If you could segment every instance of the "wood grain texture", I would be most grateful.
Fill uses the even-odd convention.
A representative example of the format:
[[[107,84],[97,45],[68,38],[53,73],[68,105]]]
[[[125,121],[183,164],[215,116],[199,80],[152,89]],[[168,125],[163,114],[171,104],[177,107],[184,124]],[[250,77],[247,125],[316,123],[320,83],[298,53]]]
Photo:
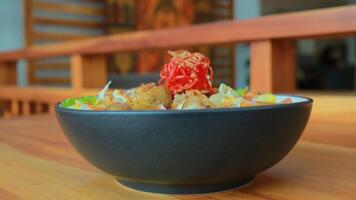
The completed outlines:
[[[12,100],[11,102],[11,106],[10,115],[12,116],[16,116],[20,115],[21,110],[20,109],[20,102],[17,100]]]
[[[252,42],[251,47],[251,60],[250,75],[251,89],[253,90],[279,93],[284,92],[292,92],[295,90],[296,80],[296,51],[295,42],[292,40],[265,40],[259,41]]]
[[[312,37],[321,37],[337,35],[351,35],[356,33],[356,21],[351,19],[356,18],[356,6],[347,5],[349,6],[333,8],[269,16],[249,20],[237,21],[228,21],[176,28],[152,31],[141,31],[130,33],[116,35],[97,37],[92,39],[38,47],[33,47],[15,51],[0,54],[0,60],[15,60],[23,58],[34,58],[80,54],[99,54],[147,49],[162,48],[174,48],[198,45],[215,44],[237,42],[249,42],[259,40],[282,39],[288,39]]]
[[[339,92],[340,93],[332,92],[334,93],[311,92],[303,92],[298,94],[310,97],[314,99],[313,112],[312,110],[311,120],[316,123],[310,123],[307,127],[303,136],[303,138],[310,141],[330,144],[337,145],[341,145],[353,148],[356,148],[356,144],[355,140],[356,136],[356,92],[347,93]]]
[[[33,82],[33,85],[46,85],[46,86],[62,84],[65,85],[69,83],[70,83],[70,78],[68,77],[40,77],[36,79],[37,80]]]
[[[34,23],[44,25],[51,25],[65,27],[77,27],[81,28],[90,29],[101,30],[104,26],[104,24],[102,23],[97,22],[93,21],[87,21],[72,19],[64,19],[45,17],[47,18],[41,17],[35,17],[33,20]]]
[[[17,77],[16,62],[12,61],[7,61],[9,62],[0,62],[0,85],[16,85],[17,83]]]
[[[91,90],[88,89],[79,91],[75,91],[72,89],[64,88],[42,87],[29,87],[23,88],[15,86],[0,86],[0,99],[3,100],[22,99],[20,100],[26,101],[46,103],[57,103],[65,98],[72,97],[79,97],[85,95],[95,95],[100,91],[95,89]]]
[[[23,101],[22,104],[22,114],[25,116],[29,116],[31,113],[31,105],[29,101]]]
[[[34,113],[38,114],[39,113],[43,113],[44,111],[44,106],[42,102],[37,102],[35,103],[34,104]]]
[[[104,13],[104,9],[100,8],[90,7],[86,6],[86,7],[79,5],[62,3],[58,2],[48,2],[34,1],[32,5],[32,8],[38,10],[53,12],[62,13],[73,14],[77,14],[95,16],[102,16]]]
[[[107,78],[106,57],[101,55],[97,56],[84,56],[76,54],[72,56],[71,61],[71,85],[74,90],[80,91],[86,88],[101,88],[106,85]]]
[[[24,22],[25,40],[25,46],[28,47],[33,43],[32,38],[32,33],[33,29],[32,25],[33,21],[33,15],[32,4],[33,0],[25,0],[23,1],[24,5],[24,10],[23,8],[24,18],[25,22]]]
[[[1,104],[3,111],[3,117],[6,118],[10,118],[11,116],[11,101],[6,100],[5,102],[4,99],[1,103]]]
[[[34,32],[32,33],[33,41],[62,41],[60,42],[66,41],[81,40],[93,37],[92,35],[88,34],[77,34],[67,33],[59,32],[61,33],[51,32]]]
[[[34,68],[37,70],[68,70],[70,65],[70,63],[66,62],[61,62],[47,63],[43,63],[35,62],[34,64]]]
[[[355,118],[350,121],[348,129],[341,129],[349,119],[348,114],[356,115],[356,108],[352,107],[347,113],[341,112],[334,108],[324,107],[333,101],[321,96],[316,102],[321,105],[314,110],[303,140],[299,142],[289,155],[275,166],[257,176],[253,183],[247,187],[237,190],[201,195],[156,195],[134,191],[118,185],[113,178],[97,170],[79,156],[64,137],[54,117],[50,117],[46,115],[6,119],[0,119],[0,199],[32,199],[36,200],[61,199],[150,199],[209,200],[240,199],[290,200],[309,199],[332,199],[330,200],[356,199],[356,141],[354,140],[356,127]],[[322,143],[323,132],[336,138],[346,137],[335,143]],[[331,131],[329,124],[330,119],[323,117],[325,113],[338,113],[338,119],[333,123]],[[344,103],[354,100],[355,96],[351,96],[350,99],[345,98]],[[347,132],[348,135],[340,135],[341,132]]]

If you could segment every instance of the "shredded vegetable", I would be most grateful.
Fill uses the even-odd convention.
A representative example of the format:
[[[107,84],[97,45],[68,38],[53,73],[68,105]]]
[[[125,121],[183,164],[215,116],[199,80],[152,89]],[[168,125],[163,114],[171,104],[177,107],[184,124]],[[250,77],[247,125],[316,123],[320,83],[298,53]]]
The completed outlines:
[[[164,65],[163,69],[160,74],[161,79],[160,79],[159,83],[164,83],[171,92],[172,94],[181,93],[185,91],[193,89],[198,90],[204,93],[209,93],[213,91],[212,80],[213,82],[213,71],[210,65],[210,60],[202,54],[198,53],[191,53],[187,51],[169,51],[169,54],[173,57],[170,62]]]

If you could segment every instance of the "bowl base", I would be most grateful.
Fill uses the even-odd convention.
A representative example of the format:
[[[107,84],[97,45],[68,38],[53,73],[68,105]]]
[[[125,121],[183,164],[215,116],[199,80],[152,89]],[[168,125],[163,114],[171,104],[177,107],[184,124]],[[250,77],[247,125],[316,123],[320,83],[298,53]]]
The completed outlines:
[[[193,185],[185,184],[173,185],[157,184],[137,182],[132,181],[120,180],[116,179],[118,183],[129,188],[145,192],[165,194],[195,194],[208,193],[217,192],[234,189],[240,188],[245,186],[251,183],[254,177],[232,182],[213,184],[201,184]]]

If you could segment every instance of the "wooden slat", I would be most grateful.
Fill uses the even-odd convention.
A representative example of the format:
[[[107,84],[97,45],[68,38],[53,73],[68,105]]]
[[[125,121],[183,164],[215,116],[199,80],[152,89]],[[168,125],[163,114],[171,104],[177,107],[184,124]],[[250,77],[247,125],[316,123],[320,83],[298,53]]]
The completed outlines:
[[[103,3],[103,0],[79,0],[82,1],[93,3]]]
[[[48,105],[48,109],[50,114],[53,115],[55,115],[55,108],[56,104],[52,103]]]
[[[64,33],[46,32],[34,32],[33,35],[33,41],[39,41],[43,40],[48,41],[63,41],[78,40],[87,39],[93,37],[93,35],[87,34],[80,34]]]
[[[40,102],[36,102],[34,105],[34,111],[37,115],[37,113],[42,113],[44,111],[43,106],[44,105]]]
[[[98,8],[85,6],[70,4],[61,3],[47,2],[34,1],[32,5],[34,10],[40,10],[53,12],[64,13],[79,14],[83,15],[102,16],[104,15],[104,11],[102,8]]]
[[[47,25],[61,26],[70,27],[82,28],[91,29],[96,29],[100,30],[105,26],[101,23],[92,21],[88,21],[69,19],[50,18],[49,17],[45,18],[41,17],[35,17],[32,22],[36,24]]]
[[[27,61],[27,71],[26,69],[27,76],[27,80],[29,85],[34,84],[32,83],[36,83],[37,79],[36,78],[36,69],[34,64],[34,60],[30,59],[28,60]]]
[[[6,119],[7,118],[11,117],[11,101],[6,100],[5,102],[3,99],[2,103],[3,109],[3,115]]]
[[[33,34],[32,36],[33,30],[33,13],[32,6],[33,0],[24,0],[24,7],[23,11],[24,13],[24,17],[25,23],[24,21],[25,39],[25,44],[26,48],[31,46],[33,43]],[[33,64],[32,60],[27,60],[26,74],[28,83],[31,84],[36,80],[35,77],[35,72],[33,68]]]
[[[15,86],[0,86],[0,100],[4,100],[21,99],[22,101],[26,101],[46,103],[56,103],[65,98],[72,97],[78,97],[88,95],[95,95],[99,93],[99,89],[75,91],[69,88],[64,88],[42,87],[31,87],[31,86],[24,88],[19,87]]]
[[[32,23],[33,23],[32,18],[33,20],[32,11],[32,0],[24,0],[24,11],[23,9],[24,14],[24,18],[25,22],[24,23],[25,37],[25,41],[26,47],[30,46],[32,43],[32,32],[33,28]]]
[[[17,77],[16,62],[12,61],[7,61],[9,62],[0,62],[0,84],[3,85],[13,85],[17,83]]]
[[[29,116],[31,113],[31,105],[29,101],[23,101],[22,106],[22,111],[24,116]]]
[[[59,63],[55,62],[57,63],[36,63],[34,64],[34,68],[37,70],[65,70],[69,69],[70,63],[62,62],[57,62]]]
[[[76,54],[76,55],[72,56],[71,61],[71,80],[72,88],[79,91],[85,88],[96,88],[105,86],[107,76],[106,61],[106,56],[84,56]]]
[[[324,9],[294,13],[269,16],[250,20],[218,22],[193,26],[161,30],[141,31],[117,35],[104,36],[86,40],[52,45],[48,45],[0,54],[0,60],[10,60],[22,58],[38,58],[42,57],[78,54],[97,54],[128,51],[157,48],[171,48],[184,47],[198,45],[239,42],[248,42],[258,40],[262,40],[284,38],[295,38],[316,37],[338,35],[349,35],[356,34],[356,20],[349,20],[356,18],[356,6],[346,6],[343,7]]]
[[[16,116],[20,115],[20,108],[19,101],[17,100],[11,100],[11,116]]]
[[[32,85],[51,84],[69,84],[70,82],[70,78],[68,77],[38,77],[34,72],[31,77],[29,83]],[[50,71],[65,70],[69,70],[70,66],[70,64],[65,62],[51,63],[43,63],[33,62],[31,65],[31,69],[35,72],[39,70],[44,71]]]
[[[214,9],[219,8],[225,9],[228,10],[232,9],[232,3],[230,2],[225,3],[223,2],[214,2],[213,1],[212,6]]]
[[[253,90],[269,92],[291,92],[295,90],[295,81],[296,83],[295,68],[296,63],[295,52],[296,50],[294,41],[288,40],[266,40],[264,41],[259,41],[251,43],[251,65],[250,70],[251,78],[251,89]]]
[[[83,87],[83,59],[81,55],[75,54],[77,55],[73,55],[71,59],[71,87],[75,89],[76,90],[81,90]]]
[[[69,78],[71,77],[37,77],[36,84],[34,85],[44,85],[48,84],[46,85],[61,84],[70,84],[71,79]]]

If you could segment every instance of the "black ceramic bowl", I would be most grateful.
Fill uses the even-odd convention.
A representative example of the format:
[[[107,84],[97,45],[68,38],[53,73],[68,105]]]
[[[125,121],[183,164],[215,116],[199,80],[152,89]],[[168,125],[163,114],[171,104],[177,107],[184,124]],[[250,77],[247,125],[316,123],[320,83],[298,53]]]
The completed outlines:
[[[220,109],[149,111],[93,111],[73,110],[56,107],[56,114],[59,122],[66,136],[83,157],[98,168],[112,175],[122,184],[131,188],[149,192],[168,193],[201,193],[219,191],[238,187],[248,183],[260,172],[269,168],[286,156],[296,143],[301,135],[307,123],[312,108],[312,100],[307,98],[292,96],[294,103],[289,104],[255,107]]]

